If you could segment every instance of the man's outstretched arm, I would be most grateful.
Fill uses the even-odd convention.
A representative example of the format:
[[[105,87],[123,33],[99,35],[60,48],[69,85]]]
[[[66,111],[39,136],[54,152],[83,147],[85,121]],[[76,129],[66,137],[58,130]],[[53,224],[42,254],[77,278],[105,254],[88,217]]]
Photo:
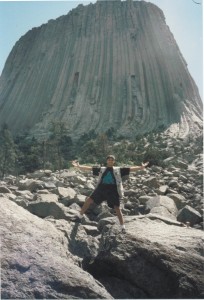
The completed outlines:
[[[73,160],[75,161],[72,161],[72,164],[75,168],[76,167],[81,170],[84,171],[91,171],[92,169],[92,167],[90,166],[82,165],[81,166],[77,160]]]
[[[144,163],[143,162],[141,166],[136,166],[130,167],[130,172],[134,172],[138,170],[142,170],[146,168],[145,167],[150,163],[148,162]]]

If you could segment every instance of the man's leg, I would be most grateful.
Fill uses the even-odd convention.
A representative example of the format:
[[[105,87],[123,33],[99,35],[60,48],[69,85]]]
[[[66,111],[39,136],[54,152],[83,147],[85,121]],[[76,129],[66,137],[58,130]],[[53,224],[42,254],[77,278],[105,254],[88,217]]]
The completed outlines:
[[[90,205],[94,202],[92,198],[90,198],[90,197],[86,199],[81,209],[80,214],[81,215],[82,215],[86,212]]]
[[[124,225],[124,221],[122,213],[120,207],[116,206],[114,206],[115,211],[120,223],[120,225]]]
[[[94,202],[92,198],[88,197],[85,201],[78,215],[76,215],[73,219],[72,217],[72,221],[81,222],[82,218],[83,218],[83,214],[86,212],[90,205]]]

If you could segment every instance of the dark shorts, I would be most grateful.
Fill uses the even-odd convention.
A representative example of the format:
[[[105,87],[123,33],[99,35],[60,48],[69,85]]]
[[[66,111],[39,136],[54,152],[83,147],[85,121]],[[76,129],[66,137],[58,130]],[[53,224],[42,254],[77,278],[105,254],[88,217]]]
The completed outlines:
[[[99,185],[90,196],[91,199],[93,199],[94,203],[98,205],[102,203],[103,201],[107,201],[107,203],[110,208],[114,208],[114,206],[120,207],[120,202],[119,195],[117,190],[117,186],[115,185],[105,184],[107,185],[102,184],[104,185]]]

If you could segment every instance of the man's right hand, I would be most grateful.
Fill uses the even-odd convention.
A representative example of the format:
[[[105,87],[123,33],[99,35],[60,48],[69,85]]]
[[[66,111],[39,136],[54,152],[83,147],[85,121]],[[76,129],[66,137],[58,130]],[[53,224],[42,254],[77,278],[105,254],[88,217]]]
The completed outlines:
[[[90,166],[82,165],[81,166],[77,160],[73,160],[75,161],[72,161],[72,165],[75,167],[79,168],[79,170],[84,171],[91,171],[92,169],[92,167]]]

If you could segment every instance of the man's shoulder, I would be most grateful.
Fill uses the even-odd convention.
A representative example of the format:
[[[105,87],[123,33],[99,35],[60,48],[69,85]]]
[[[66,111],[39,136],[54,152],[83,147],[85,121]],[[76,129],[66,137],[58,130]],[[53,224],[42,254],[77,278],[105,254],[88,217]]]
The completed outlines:
[[[129,176],[130,171],[130,167],[122,167],[121,166],[120,171],[122,177]]]
[[[113,165],[113,169],[116,170],[120,170],[121,168],[122,167],[114,166]]]
[[[115,169],[113,170],[130,170],[130,167],[122,166],[123,167],[119,166],[120,167],[117,166],[112,167]]]
[[[120,172],[122,175],[123,173],[128,174],[130,171],[130,167],[116,167],[114,166],[113,168],[114,172]]]

